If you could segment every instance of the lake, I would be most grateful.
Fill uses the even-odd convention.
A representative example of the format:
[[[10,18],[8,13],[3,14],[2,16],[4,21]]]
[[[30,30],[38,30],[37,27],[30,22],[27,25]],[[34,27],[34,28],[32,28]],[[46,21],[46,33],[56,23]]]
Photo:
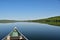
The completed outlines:
[[[12,28],[17,27],[20,32],[26,37],[30,40],[60,40],[60,27],[58,26],[54,26],[46,24],[37,23],[27,22],[19,22],[17,23],[0,23],[0,40],[6,36],[7,34],[8,36],[8,32],[9,33],[14,29]]]

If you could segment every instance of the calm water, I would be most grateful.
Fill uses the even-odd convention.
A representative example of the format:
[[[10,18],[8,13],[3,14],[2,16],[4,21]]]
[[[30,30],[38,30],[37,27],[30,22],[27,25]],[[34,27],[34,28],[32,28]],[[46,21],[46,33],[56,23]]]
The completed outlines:
[[[47,25],[47,24],[34,23],[21,22],[19,23],[13,23],[5,24],[7,23],[1,24],[0,22],[0,40],[4,37],[10,32],[12,31],[10,30],[14,30],[12,29],[16,26],[20,32],[24,35],[30,40],[60,40],[60,27],[56,26]]]

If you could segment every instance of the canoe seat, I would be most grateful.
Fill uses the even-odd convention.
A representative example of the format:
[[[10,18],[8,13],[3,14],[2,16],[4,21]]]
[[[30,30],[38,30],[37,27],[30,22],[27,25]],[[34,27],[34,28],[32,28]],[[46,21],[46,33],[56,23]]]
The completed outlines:
[[[10,37],[10,40],[25,40],[27,40],[23,38],[21,39],[19,38],[21,37]]]

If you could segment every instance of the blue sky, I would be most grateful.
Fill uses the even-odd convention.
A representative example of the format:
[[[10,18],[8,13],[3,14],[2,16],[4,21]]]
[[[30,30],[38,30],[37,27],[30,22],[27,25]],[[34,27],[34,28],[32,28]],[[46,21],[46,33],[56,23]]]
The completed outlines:
[[[0,19],[7,19],[20,20],[24,20],[37,19],[45,18],[53,16],[60,16],[60,0],[0,0]]]

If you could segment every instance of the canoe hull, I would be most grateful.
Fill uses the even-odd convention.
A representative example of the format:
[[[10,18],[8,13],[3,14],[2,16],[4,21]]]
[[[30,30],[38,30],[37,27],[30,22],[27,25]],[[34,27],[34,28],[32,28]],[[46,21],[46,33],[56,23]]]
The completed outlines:
[[[3,40],[29,40],[19,31],[17,31],[19,30],[15,27],[12,32],[10,32],[7,36],[2,39]]]

